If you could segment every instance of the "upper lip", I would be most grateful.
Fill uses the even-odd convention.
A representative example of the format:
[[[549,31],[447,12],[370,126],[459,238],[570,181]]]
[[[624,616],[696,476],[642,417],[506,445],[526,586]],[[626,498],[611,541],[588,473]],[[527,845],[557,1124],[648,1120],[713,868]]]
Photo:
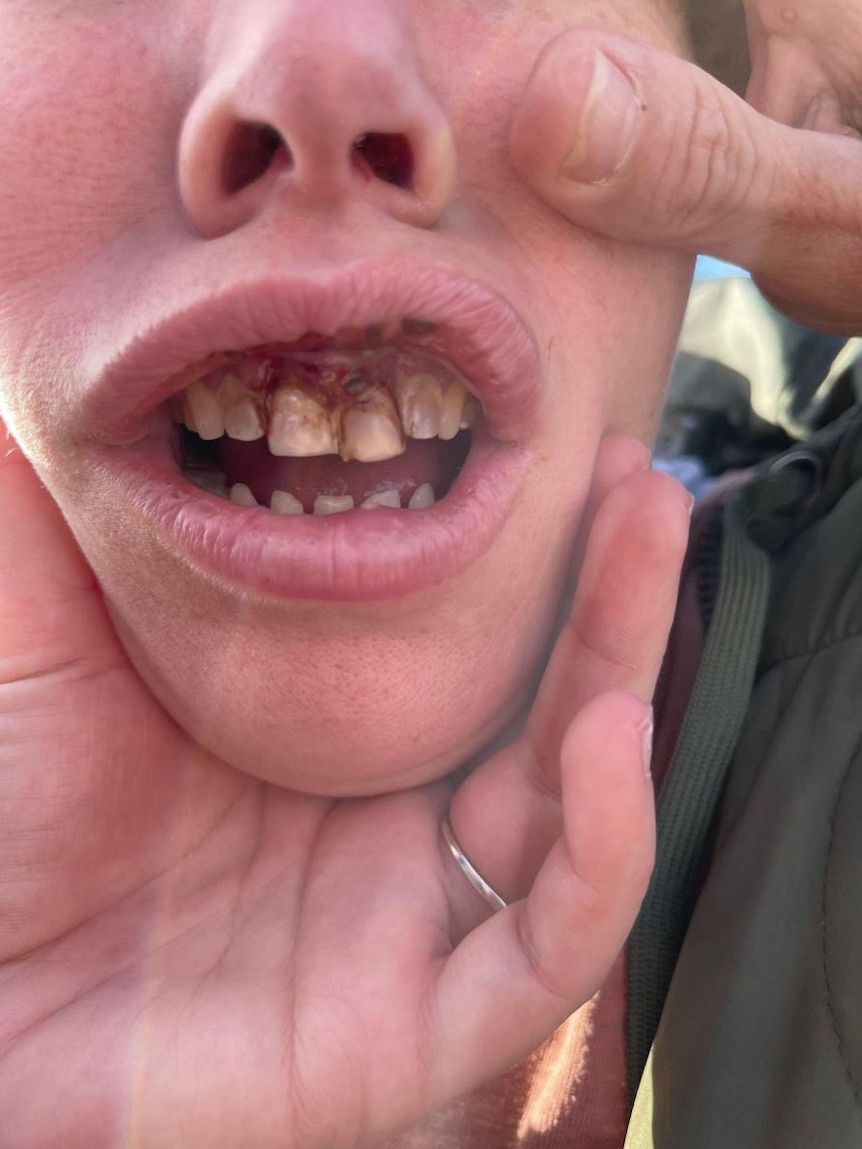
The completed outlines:
[[[529,328],[504,298],[480,283],[439,265],[398,262],[389,259],[364,262],[336,272],[296,275],[275,273],[238,283],[190,302],[136,337],[99,372],[85,400],[85,426],[100,428],[100,437],[115,443],[135,441],[147,433],[152,413],[173,394],[182,389],[209,358],[220,353],[238,353],[264,345],[292,343],[311,331],[330,336],[341,330],[415,318],[437,323],[443,342],[434,346],[462,373],[481,402],[491,434],[505,441],[518,441],[529,432],[540,400],[541,376],[538,348]]]

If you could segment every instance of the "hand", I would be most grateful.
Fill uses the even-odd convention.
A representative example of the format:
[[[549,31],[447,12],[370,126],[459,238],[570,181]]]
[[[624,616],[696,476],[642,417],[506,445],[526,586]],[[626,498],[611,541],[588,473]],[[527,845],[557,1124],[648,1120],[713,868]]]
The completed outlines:
[[[373,799],[337,802],[289,793],[235,773],[187,739],[140,683],[109,623],[96,583],[52,502],[11,439],[0,439],[0,962],[0,1121],[5,1149],[104,1149],[182,1144],[183,1149],[276,1149],[377,1143],[394,1130],[497,1074],[531,1050],[601,983],[633,920],[651,867],[653,826],[651,789],[642,767],[649,695],[667,632],[686,532],[686,497],[668,478],[645,472],[645,450],[631,443],[609,443],[597,469],[597,511],[572,617],[558,644],[525,735],[476,772],[499,814],[506,813],[501,787],[553,794],[555,828],[530,826],[533,812],[502,818],[495,832],[526,863],[492,876],[523,899],[490,917],[441,845],[439,824],[452,792],[448,783]],[[456,822],[465,849],[487,852],[489,828],[467,798]]]
[[[617,36],[582,30],[568,32],[550,44],[531,77],[513,126],[511,145],[514,164],[533,189],[576,224],[621,240],[708,253],[748,268],[767,298],[799,323],[849,335],[862,331],[862,148],[858,136],[862,121],[862,0],[823,0],[816,4],[788,4],[786,0],[750,0],[747,5],[753,72],[746,103],[698,68],[676,57]]]

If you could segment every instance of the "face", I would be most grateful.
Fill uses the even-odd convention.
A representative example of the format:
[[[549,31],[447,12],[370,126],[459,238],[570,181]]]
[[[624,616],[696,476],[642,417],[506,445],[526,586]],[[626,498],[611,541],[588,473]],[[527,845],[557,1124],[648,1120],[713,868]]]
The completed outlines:
[[[0,409],[60,505],[94,570],[129,654],[163,704],[193,736],[237,768],[316,794],[360,794],[420,783],[460,764],[502,729],[526,700],[551,637],[600,439],[612,431],[651,436],[691,270],[683,258],[609,244],[573,230],[530,193],[510,167],[507,135],[517,100],[544,46],[574,24],[601,26],[673,47],[671,23],[647,0],[6,0],[0,11],[0,106],[16,109],[0,123]]]

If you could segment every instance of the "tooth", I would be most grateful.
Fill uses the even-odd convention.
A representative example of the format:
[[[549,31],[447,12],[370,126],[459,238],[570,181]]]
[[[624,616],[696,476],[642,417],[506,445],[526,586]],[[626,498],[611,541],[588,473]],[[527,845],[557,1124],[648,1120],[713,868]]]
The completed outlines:
[[[436,497],[433,489],[430,484],[425,483],[418,487],[410,499],[407,507],[412,510],[419,510],[429,508],[436,503]]]
[[[272,397],[268,440],[270,453],[284,457],[303,457],[338,454],[338,446],[328,408],[321,400],[303,390],[288,385],[277,390]]]
[[[340,444],[340,454],[343,461],[379,462],[399,456],[404,452],[406,445],[395,405],[388,391],[381,388],[367,394],[360,401],[341,411]]]
[[[460,425],[461,429],[472,429],[477,423],[481,414],[481,408],[477,399],[468,393]]]
[[[235,440],[247,442],[256,441],[263,437],[265,432],[263,424],[256,406],[251,398],[245,398],[233,405],[230,410],[225,413],[225,426],[226,434]]]
[[[190,401],[187,392],[182,395],[182,421],[189,431],[196,432],[197,429]]]
[[[202,439],[210,441],[220,438],[224,433],[224,422],[221,405],[215,392],[199,382],[190,385],[186,390],[185,395],[188,402],[188,407],[197,433]]]
[[[352,496],[338,496],[318,495],[315,500],[314,507],[314,515],[332,515],[348,511],[354,508],[354,500]]]
[[[226,434],[236,440],[248,442],[257,440],[263,437],[265,430],[257,405],[251,392],[233,375],[226,375],[220,385],[218,395],[222,407]]]
[[[467,394],[466,389],[459,383],[453,381],[447,389],[442,400],[440,419],[439,436],[442,440],[450,440],[455,438],[461,428]]]
[[[294,496],[288,492],[280,490],[275,490],[271,496],[270,507],[273,512],[280,515],[299,515],[304,514],[304,508],[302,503]]]
[[[438,436],[440,428],[440,415],[442,396],[442,390],[438,380],[428,374],[417,374],[399,380],[397,395],[399,410],[404,431],[407,436],[414,439],[430,439]]]
[[[239,505],[249,507],[255,507],[259,505],[254,495],[248,486],[241,483],[237,483],[232,486],[230,490],[230,500]]]
[[[400,494],[397,490],[393,489],[378,492],[368,498],[360,505],[360,509],[367,508],[372,509],[378,506],[400,509],[402,504]]]

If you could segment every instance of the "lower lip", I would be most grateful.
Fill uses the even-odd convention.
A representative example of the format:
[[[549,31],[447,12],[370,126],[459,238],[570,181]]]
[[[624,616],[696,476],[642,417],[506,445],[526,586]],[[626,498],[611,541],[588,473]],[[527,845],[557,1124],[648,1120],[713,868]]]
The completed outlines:
[[[166,443],[149,440],[105,455],[96,464],[155,531],[169,550],[200,571],[242,589],[281,598],[342,602],[377,601],[398,598],[440,584],[462,572],[488,550],[507,522],[531,462],[530,452],[478,433],[464,465],[447,495],[431,509],[416,511],[379,508],[328,516],[278,516],[264,508],[246,508],[200,490],[184,479]]]

